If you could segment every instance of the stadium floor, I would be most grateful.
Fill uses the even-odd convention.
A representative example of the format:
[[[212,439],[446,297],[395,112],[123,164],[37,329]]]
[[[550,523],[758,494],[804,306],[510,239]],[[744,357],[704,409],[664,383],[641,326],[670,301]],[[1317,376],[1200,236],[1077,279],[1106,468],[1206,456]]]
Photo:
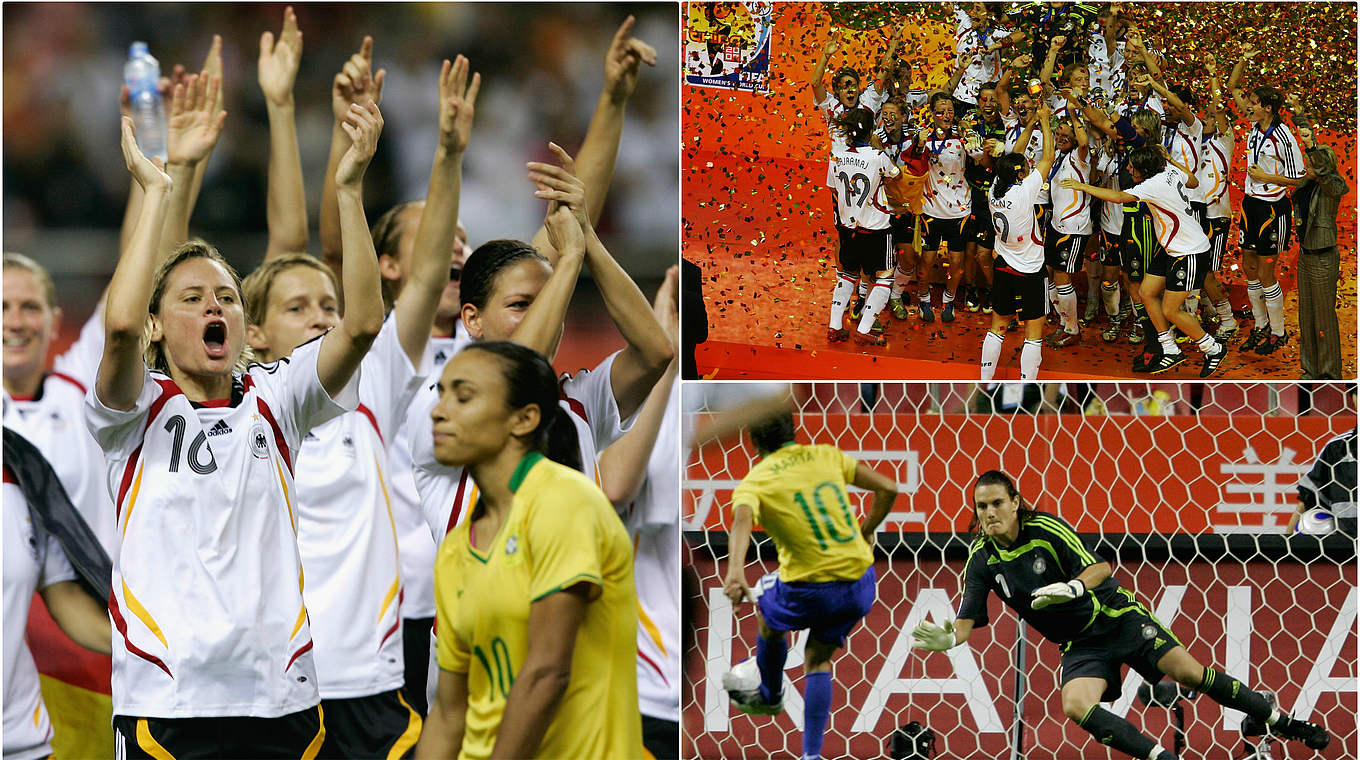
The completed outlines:
[[[940,287],[935,288],[936,321],[926,325],[914,315],[899,323],[884,312],[888,345],[881,348],[827,343],[825,321],[834,280],[836,243],[828,213],[829,191],[809,179],[806,165],[791,161],[741,158],[731,154],[689,153],[683,186],[684,222],[684,256],[704,269],[703,287],[710,327],[708,343],[699,346],[698,364],[705,376],[721,379],[802,378],[815,379],[875,378],[942,380],[974,380],[989,315],[958,310],[956,322],[946,325],[939,320]],[[1067,349],[1044,348],[1041,374],[1051,379],[1148,378],[1130,371],[1135,347],[1123,340],[1107,345],[1098,335],[1106,326],[1104,317],[1083,329],[1083,344]],[[1247,333],[1240,332],[1225,363],[1214,379],[1297,380],[1300,372],[1294,263],[1298,246],[1281,260],[1278,274],[1285,293],[1289,343],[1273,356],[1245,355],[1238,350]],[[1354,226],[1342,222],[1342,275],[1338,303],[1345,377],[1356,375],[1356,266]],[[1020,333],[1009,334],[995,378],[1019,380]],[[1199,352],[1191,345],[1187,364],[1159,378],[1174,380],[1199,379]],[[1246,306],[1245,283],[1239,272],[1226,277],[1235,306]],[[1230,246],[1229,262],[1236,262],[1239,254]]]

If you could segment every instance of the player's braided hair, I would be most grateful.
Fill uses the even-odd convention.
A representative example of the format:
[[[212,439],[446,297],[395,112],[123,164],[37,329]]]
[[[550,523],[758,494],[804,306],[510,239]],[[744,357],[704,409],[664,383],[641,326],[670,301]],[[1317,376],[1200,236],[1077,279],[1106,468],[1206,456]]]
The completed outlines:
[[[505,404],[514,411],[534,404],[540,409],[540,422],[529,440],[530,448],[559,463],[580,471],[582,467],[580,452],[575,426],[559,402],[560,390],[555,372],[546,358],[533,349],[508,341],[477,341],[468,345],[464,350],[479,350],[495,355],[501,368],[505,387]]]
[[[504,269],[523,260],[532,259],[548,264],[548,260],[528,243],[516,240],[492,240],[478,247],[465,261],[460,280],[460,304],[471,304],[480,310],[485,307],[494,288],[496,278]]]
[[[1012,152],[1005,154],[998,159],[995,166],[996,175],[992,188],[992,197],[998,199],[1002,198],[1019,179],[1021,169],[1025,165],[1026,159],[1022,154]]]
[[[1012,478],[1000,470],[989,470],[978,477],[973,488],[974,493],[979,488],[990,485],[999,485],[1006,489],[1008,497],[1019,499],[1019,504],[1017,510],[1017,521],[1022,525],[1028,521],[1036,512],[1018,490]],[[968,529],[970,534],[970,542],[980,536],[979,523],[976,506],[972,511],[973,516]]]

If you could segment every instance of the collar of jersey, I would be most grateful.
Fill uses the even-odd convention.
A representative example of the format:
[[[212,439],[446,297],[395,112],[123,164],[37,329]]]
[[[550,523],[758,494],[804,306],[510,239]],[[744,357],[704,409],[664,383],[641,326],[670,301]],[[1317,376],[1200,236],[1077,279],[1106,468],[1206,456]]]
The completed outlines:
[[[516,492],[523,483],[530,471],[537,463],[545,458],[542,454],[536,451],[526,453],[512,474],[509,484],[512,493]],[[508,515],[488,545],[488,550],[484,553],[476,548],[473,541],[471,520],[468,527],[467,546],[469,551],[472,556],[484,564],[488,562],[491,556],[491,547],[495,545],[500,534],[508,520]]]
[[[244,383],[240,375],[233,374],[231,391],[229,397],[224,399],[212,399],[201,402],[190,401],[191,406],[196,409],[203,408],[230,407],[235,407],[240,404],[244,396]]]

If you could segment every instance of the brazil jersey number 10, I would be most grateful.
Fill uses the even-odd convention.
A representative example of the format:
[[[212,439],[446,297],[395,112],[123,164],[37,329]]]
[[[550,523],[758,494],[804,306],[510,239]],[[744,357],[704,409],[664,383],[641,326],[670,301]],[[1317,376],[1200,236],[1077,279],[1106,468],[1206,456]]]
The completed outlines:
[[[828,539],[838,543],[846,543],[853,540],[857,532],[855,519],[845,498],[843,489],[831,481],[823,481],[812,490],[812,499],[817,516],[803,493],[795,493],[794,498],[801,508],[822,550],[829,548]],[[829,512],[823,498],[823,491],[830,491],[839,507],[839,512],[833,507]],[[842,513],[844,517],[844,523],[838,521]],[[840,533],[843,527],[846,534]]]

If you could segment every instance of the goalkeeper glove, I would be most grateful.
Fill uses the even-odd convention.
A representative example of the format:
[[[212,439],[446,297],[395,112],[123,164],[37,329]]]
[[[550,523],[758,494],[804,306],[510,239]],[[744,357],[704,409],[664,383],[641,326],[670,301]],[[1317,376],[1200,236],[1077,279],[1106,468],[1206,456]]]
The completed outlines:
[[[1033,591],[1031,605],[1032,609],[1039,610],[1053,605],[1072,601],[1084,595],[1087,589],[1081,580],[1073,580],[1065,583],[1053,583]]]
[[[944,651],[956,645],[956,641],[954,627],[952,622],[947,622],[942,626],[936,625],[927,621],[923,621],[913,630],[912,635],[914,639],[913,648],[931,651]]]

